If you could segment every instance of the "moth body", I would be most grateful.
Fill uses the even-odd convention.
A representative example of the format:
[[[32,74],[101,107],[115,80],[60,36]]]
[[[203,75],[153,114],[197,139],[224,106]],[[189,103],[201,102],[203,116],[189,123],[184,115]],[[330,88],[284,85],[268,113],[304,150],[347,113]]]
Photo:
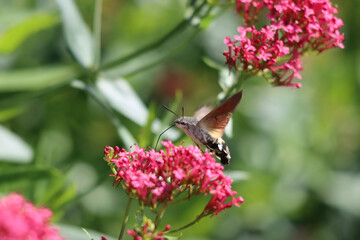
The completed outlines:
[[[199,145],[204,146],[210,150],[215,152],[216,156],[220,158],[222,164],[226,165],[230,163],[231,158],[229,149],[225,142],[222,138],[215,139],[204,129],[199,126],[199,121],[194,117],[181,117],[174,121],[176,126],[183,130],[187,136],[191,138],[195,143]]]

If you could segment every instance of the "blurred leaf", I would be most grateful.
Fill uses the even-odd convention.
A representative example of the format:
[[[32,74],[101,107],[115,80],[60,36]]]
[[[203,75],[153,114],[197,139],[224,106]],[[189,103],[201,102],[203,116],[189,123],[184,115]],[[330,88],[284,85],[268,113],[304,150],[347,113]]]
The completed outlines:
[[[52,207],[52,205],[61,193],[61,192],[64,188],[65,182],[66,184],[65,179],[63,175],[59,175],[58,177],[53,179],[45,184],[41,190],[39,198],[37,199],[37,203],[44,205],[46,205]],[[37,189],[38,191],[39,193],[39,189]]]
[[[11,26],[0,34],[0,54],[7,54],[11,53],[18,48],[21,44],[27,38],[31,35],[37,32],[42,30],[53,26],[59,22],[59,18],[56,15],[48,13],[37,13],[27,17],[21,21]]]
[[[176,237],[175,236],[163,235],[166,240],[180,240],[182,238],[182,234],[180,232],[180,235]]]
[[[51,86],[61,83],[70,81],[72,77],[74,77],[76,73],[76,69],[71,66],[65,65],[55,65],[53,66],[48,66],[40,67],[33,69],[23,69],[19,70],[11,71],[0,72],[0,92],[15,91],[30,91],[42,89]]]
[[[355,215],[360,216],[360,181],[360,174],[356,174],[343,172],[337,171],[339,172],[334,172],[330,174],[328,178],[323,182],[323,186],[317,190],[325,202],[340,209],[348,212]],[[330,183],[331,188],[327,187]]]
[[[27,166],[26,169],[21,168],[17,167],[6,169],[6,171],[2,171],[0,177],[0,182],[6,183],[16,181],[24,180],[29,181],[33,180],[48,179],[53,177],[57,175],[57,171],[50,169],[39,168],[30,166]]]
[[[88,27],[84,21],[78,10],[77,6],[75,5],[74,1],[70,0],[56,0],[56,2],[59,6],[62,18],[63,26],[64,30],[65,38],[70,49],[79,63],[83,66],[87,68],[94,66],[95,57],[93,39],[92,35]]]
[[[60,224],[55,226],[59,227],[59,234],[64,237],[66,237],[67,240],[85,240],[87,235],[84,233],[83,229],[77,226],[66,225],[64,224]],[[94,240],[100,240],[102,235],[106,237],[109,240],[115,240],[115,238],[107,236],[108,235],[104,234],[91,230],[87,229],[85,230],[92,236]]]
[[[233,72],[229,71],[229,69],[227,68],[222,68],[219,72],[219,84],[224,91],[226,91],[233,87],[236,83],[236,78]]]
[[[24,108],[19,106],[15,107],[13,107],[2,110],[0,110],[0,121],[3,121],[8,120],[18,115],[22,112]]]
[[[203,62],[208,66],[212,68],[217,70],[221,70],[223,68],[223,64],[221,64],[208,57],[207,58],[206,56],[202,58]]]
[[[244,181],[242,180],[247,180],[249,179],[249,175],[248,173],[243,171],[233,170],[234,171],[230,171],[227,175],[226,173],[225,175],[230,177],[233,181],[233,182]]]
[[[111,106],[111,107],[131,120],[141,126],[145,125],[148,118],[148,111],[146,107],[143,103],[141,99],[133,89],[129,83],[124,79],[118,79],[114,80],[105,78],[99,78],[96,84],[99,90],[100,90]]]
[[[76,194],[75,186],[76,185],[72,184],[69,186],[63,191],[61,193],[56,199],[55,198],[53,203],[52,201],[52,205],[54,209],[60,209],[65,205],[73,200]]]
[[[15,134],[4,127],[0,125],[0,159],[2,159],[2,161],[6,161],[20,163],[27,163],[31,161],[33,157],[33,151],[27,143],[26,143],[19,137]]]

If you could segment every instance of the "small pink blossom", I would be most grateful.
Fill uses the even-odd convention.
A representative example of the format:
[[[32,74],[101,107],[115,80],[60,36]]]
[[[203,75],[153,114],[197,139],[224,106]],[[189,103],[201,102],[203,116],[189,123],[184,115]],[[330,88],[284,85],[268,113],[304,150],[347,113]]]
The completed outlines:
[[[8,196],[0,199],[0,235],[2,240],[22,240],[26,239],[37,240],[59,240],[64,239],[58,235],[58,231],[49,224],[52,213],[49,209],[41,207],[37,209],[31,202],[27,202],[21,195],[13,193]]]
[[[213,196],[204,210],[207,214],[217,215],[221,211],[233,205],[239,206],[238,204],[242,202],[242,198],[235,198],[236,192],[231,190],[232,179],[223,175],[223,166],[219,163],[217,163],[210,153],[202,153],[198,147],[192,146],[187,147],[179,146],[174,146],[171,141],[161,142],[166,149],[158,152],[153,149],[147,150],[136,146],[130,153],[122,149],[105,147],[105,159],[115,165],[117,169],[116,174],[111,176],[115,177],[115,183],[122,185],[130,197],[136,197],[146,206],[154,207],[158,204],[163,204],[172,200],[181,193],[188,192],[187,199],[194,195],[204,194],[205,195],[209,194]],[[231,201],[226,203],[231,197]]]

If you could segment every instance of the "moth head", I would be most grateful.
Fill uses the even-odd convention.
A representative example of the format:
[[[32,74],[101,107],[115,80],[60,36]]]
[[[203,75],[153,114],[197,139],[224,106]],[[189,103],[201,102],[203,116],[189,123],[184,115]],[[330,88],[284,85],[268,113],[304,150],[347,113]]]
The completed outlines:
[[[174,121],[174,123],[177,127],[181,129],[185,129],[188,123],[185,118],[186,117],[181,117],[177,119]]]

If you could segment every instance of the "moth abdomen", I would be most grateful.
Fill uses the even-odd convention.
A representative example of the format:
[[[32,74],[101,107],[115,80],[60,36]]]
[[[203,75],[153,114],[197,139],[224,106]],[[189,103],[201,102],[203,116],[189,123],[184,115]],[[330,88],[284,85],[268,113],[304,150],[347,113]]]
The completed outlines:
[[[218,138],[220,139],[211,140],[209,139],[206,144],[206,148],[207,147],[215,152],[215,155],[220,158],[220,160],[223,165],[227,165],[231,163],[230,162],[231,158],[229,149],[225,142],[222,138]]]

